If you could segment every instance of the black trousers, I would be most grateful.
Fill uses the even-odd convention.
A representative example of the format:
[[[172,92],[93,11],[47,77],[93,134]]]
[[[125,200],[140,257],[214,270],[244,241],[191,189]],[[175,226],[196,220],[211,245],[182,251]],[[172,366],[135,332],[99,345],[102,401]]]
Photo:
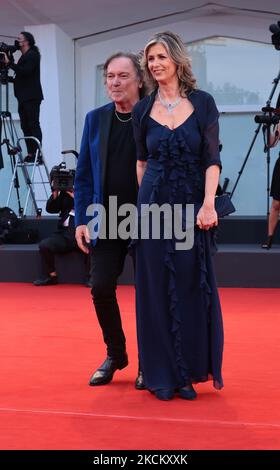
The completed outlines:
[[[75,228],[62,228],[54,233],[49,237],[42,240],[39,244],[40,255],[41,255],[42,266],[44,274],[48,275],[52,272],[56,271],[55,264],[55,254],[61,253],[65,253],[70,252],[77,248],[77,244],[75,238]]]
[[[32,136],[37,138],[42,143],[42,133],[39,120],[40,108],[41,101],[35,100],[31,100],[25,102],[19,103],[18,111],[20,118],[20,122],[21,126],[24,136]],[[29,154],[35,154],[37,148],[37,144],[32,140],[27,140],[26,143],[27,149]]]
[[[109,240],[98,240],[96,246],[90,249],[91,282],[93,287],[91,291],[94,305],[99,323],[102,329],[104,341],[107,347],[107,354],[117,359],[122,357],[126,350],[126,341],[122,326],[121,317],[116,295],[117,280],[123,270],[127,250],[128,242],[121,240]]]

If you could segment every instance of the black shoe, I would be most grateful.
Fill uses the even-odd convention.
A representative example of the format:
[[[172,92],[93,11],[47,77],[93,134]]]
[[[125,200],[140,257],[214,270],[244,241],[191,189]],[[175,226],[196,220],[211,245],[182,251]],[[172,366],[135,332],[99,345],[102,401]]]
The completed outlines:
[[[48,276],[47,278],[43,279],[39,279],[34,281],[33,284],[36,286],[41,286],[54,285],[58,284],[58,280],[57,276]]]
[[[104,362],[94,373],[89,381],[89,385],[94,386],[100,385],[104,385],[110,382],[113,378],[113,376],[116,370],[120,370],[124,368],[128,365],[128,358],[126,352],[122,359],[116,359],[112,357],[108,356]]]
[[[170,389],[158,389],[153,392],[155,395],[157,399],[164,401],[168,401],[173,399],[174,397],[174,390]]]
[[[135,382],[135,388],[138,390],[145,390],[146,388],[144,381],[143,374],[141,370],[139,370],[138,373],[138,375]]]
[[[24,159],[24,163],[34,163],[35,159],[35,155],[28,154]]]
[[[273,240],[273,236],[268,236],[267,241],[264,243],[263,243],[261,247],[264,249],[270,250],[269,249],[271,248]]]
[[[192,385],[190,385],[183,387],[178,390],[179,396],[180,398],[188,400],[193,400],[197,397],[197,393],[194,389]]]
[[[24,159],[24,163],[34,163],[35,161],[35,155],[27,155]],[[39,155],[36,162],[39,165],[43,164],[42,163],[42,159],[41,155]]]

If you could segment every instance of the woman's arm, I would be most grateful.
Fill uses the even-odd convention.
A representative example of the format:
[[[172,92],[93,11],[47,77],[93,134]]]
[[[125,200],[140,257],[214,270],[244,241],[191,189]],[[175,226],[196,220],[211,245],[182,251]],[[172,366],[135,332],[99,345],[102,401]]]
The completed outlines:
[[[144,174],[146,169],[147,163],[146,161],[142,161],[138,160],[137,163],[136,167],[137,179],[139,187],[140,187],[142,180]]]
[[[136,171],[138,184],[140,187],[142,180],[147,164],[147,150],[145,142],[145,138],[142,134],[141,128],[140,126],[138,113],[134,110],[137,108],[137,103],[132,112],[132,117],[133,133],[136,146],[137,161],[136,166]]]
[[[219,178],[222,166],[220,158],[219,147],[219,121],[218,123],[219,114],[214,100],[212,96],[208,94],[207,105],[206,121],[203,133],[202,161],[205,169],[205,192],[203,204],[197,215],[197,224],[201,229],[208,230],[218,224],[218,219],[215,207],[215,199],[216,191],[218,186]]]
[[[220,167],[217,165],[213,165],[208,167],[206,171],[205,188],[205,195],[202,207],[199,211],[197,217],[197,224],[201,229],[208,230],[213,226],[217,226],[218,220],[217,214],[215,208],[215,198],[216,192],[218,185],[220,173]]]

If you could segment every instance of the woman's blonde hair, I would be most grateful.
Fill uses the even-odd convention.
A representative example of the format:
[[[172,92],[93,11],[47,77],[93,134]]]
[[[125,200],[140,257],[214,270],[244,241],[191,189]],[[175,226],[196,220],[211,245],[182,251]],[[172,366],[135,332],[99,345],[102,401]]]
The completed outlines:
[[[151,74],[148,67],[148,54],[150,47],[156,44],[162,44],[170,57],[177,66],[177,75],[178,77],[180,94],[185,97],[188,93],[196,88],[196,80],[192,72],[191,65],[191,60],[188,56],[184,43],[178,35],[167,30],[166,32],[156,33],[149,41],[145,47],[141,63],[144,75],[144,83],[150,92],[154,90],[158,87],[158,84]]]

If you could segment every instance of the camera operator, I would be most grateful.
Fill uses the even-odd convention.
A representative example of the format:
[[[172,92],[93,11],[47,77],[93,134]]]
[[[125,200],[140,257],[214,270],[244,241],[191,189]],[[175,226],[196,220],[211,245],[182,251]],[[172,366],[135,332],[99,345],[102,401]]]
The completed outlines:
[[[41,286],[54,285],[58,283],[57,273],[55,267],[55,254],[71,252],[78,246],[75,239],[74,212],[74,191],[63,191],[53,190],[51,195],[47,202],[46,207],[47,212],[53,214],[60,213],[60,218],[56,231],[49,237],[42,240],[39,245],[40,254],[43,266],[44,278],[36,280],[33,284],[36,286]]]
[[[279,156],[275,163],[272,179],[271,190],[270,195],[272,198],[272,202],[269,215],[268,226],[268,234],[267,241],[262,244],[262,248],[266,249],[270,249],[272,245],[273,240],[273,236],[278,222],[280,211],[280,153]],[[270,138],[270,147],[275,147],[278,143],[280,139],[280,122],[274,128],[274,132]]]
[[[42,143],[42,134],[39,121],[40,107],[43,96],[40,80],[40,62],[41,56],[38,48],[35,44],[35,40],[32,34],[28,32],[21,32],[18,37],[19,48],[22,54],[16,65],[4,52],[4,61],[7,66],[15,72],[14,85],[14,92],[18,102],[18,109],[21,126],[24,136],[31,136],[35,137]],[[35,142],[27,139],[26,143],[28,154],[23,161],[29,163],[34,162],[37,146]],[[38,159],[40,163],[41,158]]]

